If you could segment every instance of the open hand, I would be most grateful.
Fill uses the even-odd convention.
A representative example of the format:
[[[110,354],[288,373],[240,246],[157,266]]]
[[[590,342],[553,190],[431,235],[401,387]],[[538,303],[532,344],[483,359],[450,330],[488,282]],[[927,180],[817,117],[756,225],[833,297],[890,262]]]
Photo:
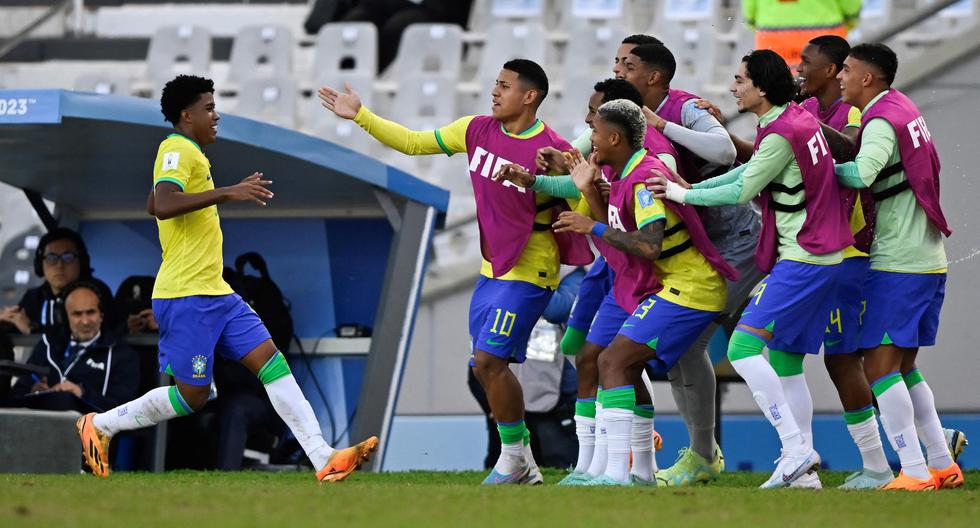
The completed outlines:
[[[353,89],[349,83],[344,82],[345,94],[329,86],[321,87],[318,91],[318,96],[321,100],[324,107],[331,111],[339,117],[346,119],[354,119],[362,105],[361,100],[357,92]]]
[[[568,159],[565,153],[553,147],[543,147],[537,151],[535,162],[537,169],[547,174],[569,174],[569,169]]]
[[[571,211],[565,211],[559,214],[558,220],[553,225],[555,233],[572,232],[587,235],[591,233],[592,228],[597,222],[578,213]]]
[[[655,199],[666,199],[680,203],[684,203],[684,198],[688,190],[677,183],[669,180],[663,173],[656,169],[651,169],[651,177],[645,181],[647,189],[654,194]]]
[[[243,179],[241,183],[227,188],[226,200],[233,201],[252,201],[259,205],[266,206],[266,200],[273,198],[274,194],[266,188],[272,181],[263,179],[263,173],[256,172],[251,175]]]
[[[536,180],[536,176],[523,167],[517,164],[506,164],[499,171],[492,176],[492,180],[496,182],[503,180],[508,181],[520,187],[529,188],[533,186]]]
[[[570,155],[571,174],[573,181],[578,189],[583,192],[593,187],[596,180],[600,179],[598,166],[595,160],[595,154],[590,155],[589,161],[586,161],[580,152],[576,151],[572,151]]]
[[[725,124],[725,119],[719,107],[711,102],[705,99],[699,99],[695,101],[695,106],[700,109],[707,110],[709,114],[716,118],[721,124]]]

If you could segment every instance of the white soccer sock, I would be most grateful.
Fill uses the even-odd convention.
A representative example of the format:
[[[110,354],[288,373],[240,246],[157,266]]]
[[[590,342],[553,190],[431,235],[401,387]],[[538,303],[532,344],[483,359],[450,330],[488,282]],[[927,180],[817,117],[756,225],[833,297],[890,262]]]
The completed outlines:
[[[768,361],[761,355],[755,355],[732,361],[732,366],[746,382],[763,414],[777,431],[786,454],[803,455],[807,453],[811,447],[804,438],[795,420],[778,377]]]
[[[869,418],[862,422],[855,424],[848,424],[847,428],[861,454],[863,467],[870,471],[881,473],[891,469],[886,459],[881,441],[877,421],[873,414]]]
[[[936,410],[933,392],[926,382],[923,380],[916,383],[908,389],[913,406],[915,423],[919,437],[925,447],[928,458],[928,467],[941,470],[950,467],[954,462],[950,454],[941,423]]]
[[[191,408],[181,401],[172,401],[172,396],[178,397],[178,390],[174,387],[159,387],[149,391],[139,398],[123,404],[106,412],[98,414],[93,418],[93,425],[98,429],[109,436],[113,436],[121,431],[133,430],[152,426],[180,415],[190,414]],[[180,405],[181,412],[174,408],[174,404]]]
[[[803,374],[793,376],[779,377],[784,393],[798,427],[806,443],[813,447],[812,419],[813,421],[813,404],[806,380]]]
[[[905,384],[900,380],[877,396],[882,424],[892,447],[899,456],[903,471],[911,477],[921,480],[930,478],[930,474],[927,468],[917,437],[914,423],[914,412],[912,402]]]
[[[653,449],[653,418],[642,417],[634,414],[632,423],[630,445],[632,456],[632,462],[630,473],[646,481],[651,481],[657,469]]]
[[[630,444],[634,413],[632,409],[610,408],[612,409],[604,409],[603,419],[607,433],[608,443],[608,459],[605,470],[605,476],[619,482],[626,482],[629,478],[629,466]]]
[[[523,447],[523,455],[526,462],[531,469],[537,469],[537,465],[533,455],[530,442],[526,442]]]
[[[273,407],[292,432],[317,471],[325,467],[334,449],[325,442],[318,422],[311,406],[303,394],[292,374],[289,373],[264,385]]]
[[[576,434],[578,441],[578,457],[574,471],[581,473],[587,472],[592,461],[595,449],[596,441],[596,419],[577,415],[574,418],[576,425]]]
[[[601,476],[605,471],[608,459],[608,438],[604,418],[605,411],[599,403],[596,404],[596,418],[595,441],[593,456],[591,462],[587,471],[590,476],[595,477]]]
[[[524,445],[523,440],[519,441],[520,442],[501,444],[501,453],[496,464],[494,469],[499,473],[503,475],[509,475],[521,470],[525,464]]]

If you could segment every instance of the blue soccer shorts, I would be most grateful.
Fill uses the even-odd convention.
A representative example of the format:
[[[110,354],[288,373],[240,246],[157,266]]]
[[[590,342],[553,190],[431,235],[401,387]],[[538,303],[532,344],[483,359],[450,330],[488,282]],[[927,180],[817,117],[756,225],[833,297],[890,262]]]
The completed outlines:
[[[852,257],[844,260],[839,266],[839,272],[838,293],[836,299],[835,306],[831,309],[829,322],[824,337],[824,352],[829,355],[855,353],[858,349],[858,342],[865,309],[865,287],[870,264],[870,259],[866,257]]]
[[[905,348],[912,348],[935,345],[945,291],[946,273],[922,274],[904,273],[870,270],[866,287],[867,306],[860,335],[859,348],[871,349],[883,344],[892,344]]]
[[[473,350],[481,350],[496,357],[521,364],[525,359],[527,342],[534,327],[546,308],[553,294],[553,290],[522,281],[502,280],[480,276],[471,299],[469,314],[469,328]],[[471,353],[470,366],[474,365],[473,353]]]

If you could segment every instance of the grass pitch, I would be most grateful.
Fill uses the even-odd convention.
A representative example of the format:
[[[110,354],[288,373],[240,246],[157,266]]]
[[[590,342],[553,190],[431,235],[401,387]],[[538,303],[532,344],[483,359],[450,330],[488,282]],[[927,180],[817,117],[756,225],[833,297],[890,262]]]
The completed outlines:
[[[326,485],[316,484],[312,473],[178,472],[158,474],[118,473],[105,480],[86,475],[0,475],[0,527],[128,527],[207,528],[223,526],[290,527],[298,526],[343,527],[393,526],[474,528],[485,526],[540,527],[605,526],[818,526],[825,528],[852,526],[977,526],[980,518],[980,471],[968,472],[963,488],[924,494],[873,491],[843,492],[834,489],[766,491],[755,489],[768,476],[760,473],[727,473],[711,486],[680,489],[629,489],[563,488],[554,486],[564,473],[546,470],[546,485],[534,487],[481,487],[483,472],[448,473],[422,472],[354,475],[344,483]],[[846,473],[821,472],[822,480],[828,489],[841,483]]]

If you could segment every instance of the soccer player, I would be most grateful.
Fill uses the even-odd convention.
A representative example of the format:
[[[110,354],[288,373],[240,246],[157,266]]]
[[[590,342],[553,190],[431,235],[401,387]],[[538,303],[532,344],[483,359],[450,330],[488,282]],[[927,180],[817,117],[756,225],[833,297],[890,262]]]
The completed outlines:
[[[77,424],[87,464],[96,476],[105,477],[109,474],[108,454],[110,439],[118,432],[148,427],[204,408],[209,396],[215,352],[242,363],[260,378],[276,411],[291,430],[313,464],[319,482],[340,482],[360,466],[376,448],[379,440],[375,436],[349,448],[336,450],[325,442],[313,410],[297,384],[282,353],[278,351],[264,325],[253,310],[223,281],[222,236],[216,205],[230,201],[250,201],[262,206],[274,195],[266,187],[272,183],[257,171],[235,186],[215,188],[203,148],[216,140],[220,117],[215,108],[213,81],[201,77],[181,75],[166,84],[161,94],[161,111],[175,129],[160,145],[153,169],[153,189],[148,198],[148,212],[156,217],[163,254],[152,297],[154,314],[160,328],[159,352],[160,370],[174,377],[177,385],[153,389],[139,398],[100,414],[90,413],[80,418]]]
[[[575,418],[579,449],[576,467],[558,484],[565,485],[580,485],[603,474],[607,458],[607,442],[603,431],[601,403],[596,403],[599,398],[598,359],[602,351],[607,348],[629,315],[616,302],[612,295],[612,270],[603,265],[590,272],[591,280],[585,284],[584,298],[597,297],[599,302],[586,302],[581,310],[577,305],[575,311],[588,310],[592,315],[584,325],[587,335],[575,351],[579,385]],[[639,108],[643,102],[639,92],[628,82],[622,79],[607,79],[597,83],[589,100],[585,121],[591,130],[599,107],[604,103],[618,99],[631,101]],[[656,442],[656,436],[652,429],[652,403],[645,385],[637,385],[637,413],[634,456],[645,461],[650,458],[649,467],[657,467],[651,451],[651,437]],[[528,171],[503,171],[501,176],[508,176],[514,183],[551,196],[580,200],[581,195],[569,176],[550,178],[536,178]],[[671,143],[659,131],[648,126],[643,139],[643,146],[649,154],[657,157],[671,170],[676,170],[677,154]],[[567,161],[554,159],[557,152],[546,152],[544,148],[538,155],[550,158],[549,165],[564,171],[568,169]],[[596,276],[604,272],[608,279],[604,281]],[[584,319],[583,314],[573,314],[576,319]],[[592,290],[601,289],[601,295],[595,295]],[[566,349],[573,346],[568,342]]]
[[[655,44],[645,44],[632,48],[622,61],[620,76],[633,84],[643,94],[645,106],[657,112],[645,112],[649,122],[673,142],[679,154],[679,173],[682,178],[697,181],[726,170],[734,160],[735,153],[731,138],[718,121],[707,112],[697,107],[697,96],[669,87],[677,66],[674,57],[667,47]],[[667,486],[681,486],[713,480],[725,468],[722,454],[714,439],[716,385],[713,367],[706,353],[707,344],[718,328],[713,323],[667,376],[691,437],[691,446],[681,450],[676,464],[658,474],[658,481]],[[759,217],[748,203],[703,210],[702,217],[709,236],[726,260],[734,264],[740,273],[740,278],[727,284],[729,295],[724,313],[733,315],[744,304],[752,290],[762,278],[762,274],[754,265],[752,257],[759,228]]]
[[[599,356],[602,413],[608,439],[608,459],[603,474],[586,485],[654,485],[650,449],[635,449],[644,436],[649,445],[653,417],[652,398],[644,415],[639,390],[645,363],[667,372],[725,305],[726,288],[721,273],[733,277],[738,273],[725,262],[710,242],[694,209],[655,201],[642,184],[651,170],[669,171],[665,164],[643,148],[647,125],[639,105],[622,99],[602,104],[593,123],[594,163],[605,167],[607,180],[612,181],[608,206],[600,202],[592,185],[594,168],[582,162],[573,171],[574,182],[584,194],[593,212],[607,210],[608,226],[574,212],[564,212],[555,224],[556,231],[594,235],[601,242],[597,244],[613,271],[613,295],[604,302],[595,320],[602,321],[604,312],[631,313],[621,325],[608,349]],[[631,445],[633,461],[630,470]]]
[[[899,476],[883,489],[930,490],[962,486],[963,472],[952,459],[935,408],[933,393],[914,363],[920,346],[934,346],[945,289],[947,266],[943,237],[952,234],[939,203],[940,162],[932,137],[918,108],[902,93],[891,87],[898,66],[896,54],[886,46],[878,43],[858,45],[852,48],[838,77],[844,101],[862,110],[856,160],[836,166],[836,173],[842,184],[851,188],[871,188],[876,207],[875,235],[870,252],[871,263],[866,286],[867,305],[858,346],[864,353],[864,369],[878,403],[883,427],[903,466]],[[927,460],[923,455],[918,440],[926,447]]]
[[[318,90],[324,106],[342,118],[352,119],[377,140],[408,155],[466,153],[474,192],[484,261],[470,307],[470,331],[473,347],[470,365],[485,390],[498,427],[502,445],[500,457],[484,484],[535,484],[543,481],[530,453],[520,384],[508,367],[508,362],[523,362],[526,341],[559,282],[559,264],[586,265],[594,258],[586,240],[578,236],[552,233],[551,226],[558,210],[567,207],[564,201],[521,188],[506,180],[491,180],[491,176],[512,163],[533,171],[538,148],[552,147],[565,152],[573,147],[537,118],[537,111],[548,92],[548,79],[542,68],[531,60],[517,59],[505,63],[491,92],[491,115],[465,117],[437,130],[414,131],[381,118],[362,105],[359,96],[348,85],[345,94],[328,86]]]
[[[752,112],[760,118],[754,157],[747,163],[725,174],[688,187],[659,176],[651,186],[657,196],[692,205],[710,206],[745,203],[760,195],[763,221],[756,257],[757,266],[770,274],[744,311],[729,344],[728,356],[737,372],[745,379],[760,409],[778,432],[783,448],[775,471],[762,488],[785,487],[819,467],[820,457],[798,425],[794,410],[810,398],[805,385],[781,385],[778,374],[789,376],[801,373],[805,354],[819,352],[837,287],[842,250],[854,242],[841,199],[841,191],[831,173],[833,162],[817,120],[791,101],[796,91],[793,78],[783,59],[770,50],[757,50],[743,58],[731,89],[740,112]],[[770,350],[770,363],[760,354],[767,345]]]

